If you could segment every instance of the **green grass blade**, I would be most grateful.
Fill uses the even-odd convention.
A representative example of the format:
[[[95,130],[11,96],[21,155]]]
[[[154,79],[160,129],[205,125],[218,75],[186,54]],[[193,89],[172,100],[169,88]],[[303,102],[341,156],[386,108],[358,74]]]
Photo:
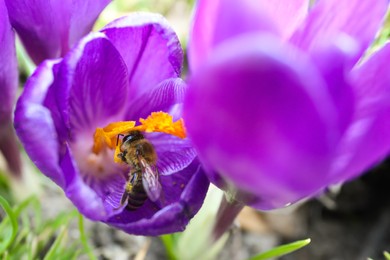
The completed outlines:
[[[18,224],[17,219],[15,215],[7,201],[1,196],[0,197],[0,204],[6,213],[11,223],[11,235],[6,238],[5,240],[0,243],[0,255],[2,255],[7,249],[11,244],[15,238],[17,234],[18,228]]]
[[[44,260],[54,260],[58,259],[57,256],[59,249],[60,251],[61,243],[63,243],[64,238],[66,238],[67,234],[67,227],[63,225],[59,234],[53,244],[50,248],[46,255],[45,254]]]
[[[164,235],[160,236],[160,238],[162,241],[166,250],[167,254],[169,260],[176,260],[177,258],[175,254],[175,251],[174,234],[167,234],[169,235]]]
[[[309,244],[311,240],[309,239],[304,239],[306,240],[302,240],[283,245],[274,248],[266,252],[262,253],[259,254],[249,259],[252,260],[262,260],[281,256],[295,251]]]
[[[87,237],[85,232],[84,225],[84,221],[83,217],[79,212],[79,229],[81,241],[85,251],[87,253],[90,260],[95,260],[97,259],[95,255],[93,254],[92,250],[89,245]]]

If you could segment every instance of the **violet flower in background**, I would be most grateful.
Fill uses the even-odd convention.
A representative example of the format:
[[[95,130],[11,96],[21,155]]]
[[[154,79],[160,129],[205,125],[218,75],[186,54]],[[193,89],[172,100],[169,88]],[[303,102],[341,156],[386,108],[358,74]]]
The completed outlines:
[[[8,10],[11,23],[15,29],[30,56],[36,65],[46,59],[63,57],[73,45],[84,36],[90,32],[95,21],[101,12],[111,1],[107,0],[56,0],[52,1],[42,0],[35,1],[29,0],[5,0]]]
[[[103,127],[112,122],[146,118],[152,111],[167,111],[177,119],[181,117],[181,105],[186,87],[180,77],[183,55],[182,50],[176,34],[161,16],[150,14],[133,14],[110,23],[99,32],[89,34],[80,41],[63,59],[46,61],[41,64],[26,84],[25,89],[17,104],[15,115],[15,129],[28,155],[40,170],[64,190],[66,195],[74,204],[82,214],[91,219],[104,222],[132,234],[147,235],[156,235],[181,231],[202,205],[209,183],[199,164],[194,150],[187,139],[181,139],[167,134],[151,133],[146,136],[155,147],[158,157],[157,167],[159,171],[164,198],[159,205],[147,200],[142,207],[133,211],[118,209],[129,170],[113,161],[114,150],[105,149],[97,154],[92,152],[94,132],[97,127]]]
[[[214,2],[199,0],[195,14],[189,46],[190,75],[188,95],[184,103],[184,117],[188,133],[197,149],[199,157],[206,167],[210,180],[225,190],[237,189],[236,199],[258,209],[265,210],[279,208],[309,196],[315,196],[330,185],[346,181],[359,175],[386,157],[390,150],[390,71],[388,63],[390,56],[390,45],[386,44],[372,55],[363,56],[372,43],[381,26],[388,8],[388,0],[332,0],[316,1],[311,8],[306,0],[277,1],[247,0],[243,1],[227,0]]]
[[[12,114],[16,97],[16,93],[18,84],[18,75],[14,37],[14,33],[12,30],[9,20],[6,7],[4,1],[0,0],[0,81],[0,150],[7,161],[8,167],[13,174],[17,175],[21,175],[21,164],[19,151],[12,123]]]

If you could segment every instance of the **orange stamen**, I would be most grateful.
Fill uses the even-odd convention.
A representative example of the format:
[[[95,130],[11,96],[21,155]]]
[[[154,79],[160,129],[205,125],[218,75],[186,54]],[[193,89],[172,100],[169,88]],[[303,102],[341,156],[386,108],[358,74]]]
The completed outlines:
[[[140,118],[140,125],[136,126],[136,121],[126,121],[110,123],[110,124],[103,128],[97,128],[94,135],[94,141],[93,152],[97,154],[105,147],[107,147],[111,149],[115,149],[115,162],[121,162],[120,158],[116,156],[120,152],[119,147],[116,142],[119,134],[126,134],[132,131],[138,130],[144,132],[160,132],[173,135],[182,138],[186,137],[183,121],[184,120],[180,119],[174,122],[172,116],[164,112],[154,112],[145,119]]]

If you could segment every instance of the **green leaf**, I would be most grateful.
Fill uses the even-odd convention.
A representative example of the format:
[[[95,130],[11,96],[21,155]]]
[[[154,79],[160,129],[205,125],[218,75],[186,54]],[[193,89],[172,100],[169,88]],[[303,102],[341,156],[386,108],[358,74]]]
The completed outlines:
[[[383,252],[384,255],[386,260],[390,260],[390,253],[389,253],[386,251]]]
[[[13,200],[10,188],[10,181],[6,174],[4,172],[0,171],[0,196],[3,196],[3,198],[12,203]]]
[[[175,254],[175,244],[173,234],[167,234],[169,235],[164,235],[160,236],[160,238],[162,241],[165,247],[167,254],[169,260],[176,260],[177,258]]]
[[[252,260],[262,260],[281,256],[295,251],[309,244],[312,241],[309,239],[304,239],[306,240],[302,240],[283,245],[274,248],[270,250],[263,253],[261,253],[249,259]]]
[[[85,251],[87,253],[90,260],[95,260],[97,259],[89,245],[87,237],[85,231],[84,226],[84,222],[83,217],[79,212],[79,226],[80,238]]]
[[[7,249],[11,244],[15,238],[17,234],[18,228],[18,224],[17,219],[15,215],[7,201],[1,196],[0,197],[0,204],[6,213],[8,217],[3,220],[3,224],[8,218],[11,222],[11,232],[10,236],[8,233],[5,237],[5,240],[1,241],[0,246],[0,255],[2,255]],[[0,229],[1,235],[4,235],[3,230],[4,229]]]
[[[59,234],[53,244],[50,248],[46,255],[45,254],[44,260],[53,260],[57,259],[58,252],[60,249],[61,245],[63,242],[67,235],[67,230],[66,226],[62,226]]]

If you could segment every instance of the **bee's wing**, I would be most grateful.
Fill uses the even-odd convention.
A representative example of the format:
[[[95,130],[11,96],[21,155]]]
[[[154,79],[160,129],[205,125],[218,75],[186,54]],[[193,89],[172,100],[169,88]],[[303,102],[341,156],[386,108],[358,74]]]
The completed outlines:
[[[160,183],[159,180],[159,176],[157,170],[158,169],[154,166],[149,165],[143,158],[139,158],[143,168],[143,172],[142,181],[144,189],[146,192],[148,196],[148,198],[155,202],[159,199],[161,192],[162,188]]]

